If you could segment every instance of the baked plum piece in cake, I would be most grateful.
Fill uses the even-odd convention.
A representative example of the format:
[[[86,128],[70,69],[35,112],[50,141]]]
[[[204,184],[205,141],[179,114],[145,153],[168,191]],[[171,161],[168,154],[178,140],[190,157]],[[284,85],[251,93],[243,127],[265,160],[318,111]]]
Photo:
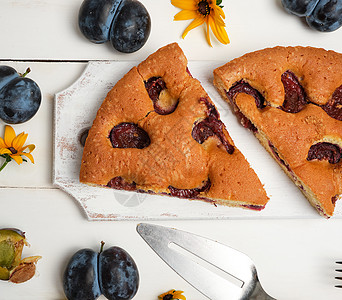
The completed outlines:
[[[241,207],[260,210],[266,205],[268,198],[259,179],[242,154],[235,146],[226,129],[215,106],[199,82],[191,76],[187,68],[187,60],[179,46],[174,43],[159,49],[136,67],[132,68],[110,91],[98,111],[85,143],[80,172],[80,181],[87,184],[131,191],[152,193],[205,201],[215,204]]]
[[[336,201],[342,193],[342,54],[311,47],[276,47],[256,51],[235,59],[214,70],[214,84],[224,99],[228,102],[243,126],[251,130],[261,143],[275,159],[287,174],[291,178],[321,215],[329,217],[333,215]]]

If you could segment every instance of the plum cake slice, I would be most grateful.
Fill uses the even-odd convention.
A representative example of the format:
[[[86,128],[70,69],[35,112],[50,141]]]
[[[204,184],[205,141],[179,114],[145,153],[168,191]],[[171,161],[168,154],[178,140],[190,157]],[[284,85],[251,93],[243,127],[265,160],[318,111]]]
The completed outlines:
[[[214,84],[222,96],[230,105],[243,126],[251,130],[261,143],[275,159],[286,173],[290,177],[321,215],[328,217],[333,215],[336,200],[342,195],[342,54],[311,47],[276,47],[256,51],[235,59],[214,70]]]
[[[215,204],[241,207],[258,210],[263,209],[269,199],[259,179],[242,154],[235,146],[226,129],[213,103],[198,81],[192,77],[187,67],[187,60],[179,46],[175,43],[161,48],[136,67],[132,68],[109,92],[98,111],[85,143],[80,172],[80,181],[87,184],[138,192],[144,192],[205,201]]]

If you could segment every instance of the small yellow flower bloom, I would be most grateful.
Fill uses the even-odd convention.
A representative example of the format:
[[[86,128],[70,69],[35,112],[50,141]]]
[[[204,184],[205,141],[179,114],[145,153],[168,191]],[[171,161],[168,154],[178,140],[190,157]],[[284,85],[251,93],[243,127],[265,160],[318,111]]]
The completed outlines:
[[[183,294],[182,296],[183,291],[177,291],[173,289],[169,291],[158,296],[158,299],[163,300],[170,300],[175,299],[182,300],[186,300],[186,298]]]
[[[184,39],[188,32],[193,29],[205,23],[207,27],[206,32],[206,38],[209,45],[212,46],[210,39],[209,30],[210,28],[218,40],[223,44],[227,44],[230,42],[227,33],[225,29],[225,24],[223,19],[225,19],[225,15],[220,5],[221,0],[171,0],[171,4],[181,9],[183,9],[173,17],[175,21],[183,20],[187,20],[194,19],[188,26],[182,34],[182,38]]]
[[[24,146],[28,135],[23,132],[16,136],[14,129],[10,126],[6,125],[5,129],[4,138],[0,138],[0,156],[6,159],[4,163],[0,168],[0,171],[6,166],[9,161],[14,160],[20,165],[23,161],[22,156],[26,156],[33,163],[35,162],[31,153],[35,148],[35,145],[32,144]],[[28,152],[24,152],[27,148]]]

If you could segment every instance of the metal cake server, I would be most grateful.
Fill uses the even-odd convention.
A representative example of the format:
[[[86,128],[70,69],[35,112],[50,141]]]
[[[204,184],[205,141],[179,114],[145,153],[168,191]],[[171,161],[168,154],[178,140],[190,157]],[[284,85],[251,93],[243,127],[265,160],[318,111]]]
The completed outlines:
[[[203,294],[210,299],[215,300],[240,300],[244,299],[267,300],[275,300],[264,291],[260,284],[255,266],[251,259],[246,255],[232,248],[217,242],[188,232],[166,227],[143,223],[137,224],[137,231],[147,243],[172,269]],[[215,267],[215,271],[209,270]],[[200,260],[201,264],[196,261]]]

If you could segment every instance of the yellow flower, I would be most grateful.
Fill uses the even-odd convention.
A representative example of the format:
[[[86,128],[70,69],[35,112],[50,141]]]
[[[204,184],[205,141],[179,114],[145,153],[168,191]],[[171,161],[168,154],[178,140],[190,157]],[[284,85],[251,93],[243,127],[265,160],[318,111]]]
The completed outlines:
[[[187,20],[194,19],[185,30],[182,35],[183,40],[188,32],[196,27],[201,25],[205,22],[207,26],[206,33],[206,38],[209,45],[212,47],[209,34],[209,28],[210,28],[218,40],[223,44],[227,44],[230,42],[227,33],[225,29],[225,24],[223,19],[225,19],[225,15],[220,5],[222,0],[171,0],[171,4],[183,10],[174,16],[175,21],[183,20]]]
[[[186,300],[186,298],[183,294],[182,296],[183,291],[177,291],[173,289],[169,291],[158,296],[158,299],[163,300],[171,300],[173,299]]]
[[[5,158],[4,164],[0,167],[0,171],[6,166],[9,161],[14,160],[20,165],[23,161],[22,156],[26,156],[33,163],[35,162],[31,153],[35,148],[35,145],[32,144],[24,146],[28,135],[23,132],[16,136],[14,129],[10,125],[6,125],[5,129],[4,138],[0,138],[0,156]],[[30,152],[23,152],[27,149]]]

